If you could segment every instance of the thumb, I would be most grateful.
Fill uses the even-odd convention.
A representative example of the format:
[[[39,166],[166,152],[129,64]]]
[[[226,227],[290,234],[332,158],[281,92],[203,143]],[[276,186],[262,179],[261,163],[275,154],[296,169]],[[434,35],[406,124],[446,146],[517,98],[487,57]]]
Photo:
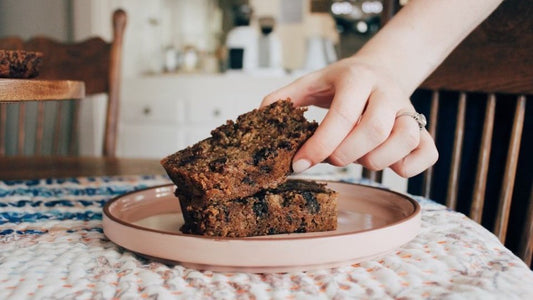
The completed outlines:
[[[269,94],[262,99],[261,107],[271,104],[281,99],[285,99],[290,98],[292,103],[296,106],[305,106],[311,103],[306,103],[306,98],[310,95],[314,93],[315,90],[318,90],[317,86],[321,86],[325,84],[320,81],[321,75],[318,71],[306,75],[297,79],[291,83]]]

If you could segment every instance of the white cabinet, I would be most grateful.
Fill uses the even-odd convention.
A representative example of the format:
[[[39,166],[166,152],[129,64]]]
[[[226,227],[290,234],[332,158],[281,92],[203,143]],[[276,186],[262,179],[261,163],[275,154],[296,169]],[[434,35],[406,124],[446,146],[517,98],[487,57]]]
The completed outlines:
[[[223,124],[228,120],[235,120],[237,116],[258,107],[265,95],[291,82],[294,78],[289,76],[281,77],[256,77],[242,74],[216,75],[165,75],[125,79],[122,85],[118,156],[148,158],[159,157],[170,150],[177,151],[210,136],[211,130]],[[321,120],[326,113],[326,109],[310,108],[306,115],[310,119]]]
[[[236,109],[232,97],[227,95],[217,95],[212,91],[198,91],[194,97],[187,102],[187,121],[191,124],[195,124],[200,125],[208,123],[214,123],[221,124],[225,122],[226,120],[235,118]]]
[[[177,151],[208,137],[213,129],[223,124],[228,120],[235,120],[239,115],[258,107],[265,95],[291,82],[295,78],[290,76],[278,77],[263,77],[240,74],[212,75],[191,75],[164,75],[136,78],[127,78],[123,81],[121,95],[120,128],[118,151],[118,156],[148,158],[159,157],[170,150]],[[321,121],[328,110],[312,107],[306,113],[307,119]]]
[[[139,124],[129,123],[125,123],[120,126],[118,145],[119,156],[124,157],[141,157],[159,159],[175,152],[184,145],[185,138],[182,132],[177,130],[177,126],[140,123]]]
[[[168,88],[164,86],[159,86],[152,84],[147,84],[141,80],[133,80],[130,82],[126,81],[125,88],[123,88],[121,98],[121,113],[120,118],[123,123],[142,124],[176,124],[185,122],[186,109],[185,107],[186,99],[172,94],[168,92]]]
[[[263,97],[270,92],[292,81],[293,77],[256,77],[238,74],[224,75],[165,75],[124,79],[122,86],[120,121],[120,131],[118,145],[118,155],[124,157],[160,158],[169,153],[182,149],[199,141],[209,136],[211,130],[223,124],[229,119],[235,120],[237,116],[259,106]]]

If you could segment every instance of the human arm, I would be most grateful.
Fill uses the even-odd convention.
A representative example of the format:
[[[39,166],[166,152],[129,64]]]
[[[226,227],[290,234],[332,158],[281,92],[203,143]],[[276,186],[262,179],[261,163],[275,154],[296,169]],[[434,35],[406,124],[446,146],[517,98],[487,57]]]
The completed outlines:
[[[403,177],[410,177],[423,171],[437,161],[438,153],[431,137],[426,130],[419,130],[418,124],[411,119],[397,116],[403,112],[414,111],[409,97],[418,86],[475,27],[480,23],[500,4],[502,0],[411,0],[400,12],[354,55],[303,77],[265,97],[262,104],[266,105],[279,99],[290,97],[297,106],[315,105],[330,108],[316,132],[300,149],[293,159],[293,169],[298,172],[324,160],[341,167],[355,161],[372,170],[379,170],[389,167]]]

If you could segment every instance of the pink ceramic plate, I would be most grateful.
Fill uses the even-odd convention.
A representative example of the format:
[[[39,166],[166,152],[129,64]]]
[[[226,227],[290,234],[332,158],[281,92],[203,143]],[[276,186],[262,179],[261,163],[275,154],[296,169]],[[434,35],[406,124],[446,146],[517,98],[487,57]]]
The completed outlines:
[[[181,233],[179,229],[183,222],[179,204],[173,193],[175,187],[170,184],[132,192],[113,199],[104,206],[103,226],[105,235],[112,241],[125,248],[146,256],[203,270],[257,272],[283,272],[342,266],[356,263],[386,255],[415,237],[420,228],[420,207],[416,201],[404,195],[386,190],[355,184],[336,182],[327,182],[328,187],[339,192],[338,205],[338,229],[334,231],[314,233],[295,233],[246,238],[220,238],[206,237]]]

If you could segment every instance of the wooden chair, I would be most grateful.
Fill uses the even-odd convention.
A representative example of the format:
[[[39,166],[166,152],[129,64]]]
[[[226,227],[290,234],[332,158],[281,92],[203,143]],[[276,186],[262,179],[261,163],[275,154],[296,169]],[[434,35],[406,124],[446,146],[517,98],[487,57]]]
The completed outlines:
[[[120,99],[119,95],[121,72],[121,62],[124,30],[126,25],[126,13],[122,10],[116,10],[113,15],[113,40],[109,43],[98,37],[91,38],[82,42],[74,43],[63,43],[44,37],[36,37],[26,41],[16,37],[11,37],[0,39],[0,49],[14,50],[19,49],[31,51],[38,51],[44,53],[43,62],[38,79],[46,79],[61,80],[65,79],[83,81],[85,85],[86,95],[107,94],[107,102],[105,128],[102,155],[106,157],[115,157],[119,105]],[[16,149],[17,155],[25,155],[25,136],[29,130],[25,130],[25,123],[26,107],[25,103],[9,104],[0,104],[0,156],[6,155],[6,144],[5,133],[8,105],[19,105],[18,112],[18,141]],[[67,156],[74,155],[76,151],[77,133],[80,101],[74,101],[73,107],[69,108],[64,101],[58,101],[55,115],[60,116],[62,110],[72,109],[72,123]],[[39,100],[37,111],[34,154],[41,155],[41,147],[44,133],[45,103]],[[60,118],[56,116],[53,127],[53,146],[52,155],[65,155],[59,151],[60,135],[65,131]]]
[[[470,35],[420,87],[412,98],[415,108],[428,116],[428,130],[435,139],[441,155],[438,163],[422,174],[409,180],[408,192],[419,194],[445,204],[450,208],[464,213],[490,230],[509,248],[531,266],[533,243],[533,200],[532,179],[533,165],[531,153],[533,152],[532,131],[533,59],[533,21],[530,17],[533,13],[533,6],[526,1],[507,0],[493,14]],[[385,0],[383,18],[385,22],[401,7],[396,0]],[[363,176],[380,181],[380,173],[365,171]]]

